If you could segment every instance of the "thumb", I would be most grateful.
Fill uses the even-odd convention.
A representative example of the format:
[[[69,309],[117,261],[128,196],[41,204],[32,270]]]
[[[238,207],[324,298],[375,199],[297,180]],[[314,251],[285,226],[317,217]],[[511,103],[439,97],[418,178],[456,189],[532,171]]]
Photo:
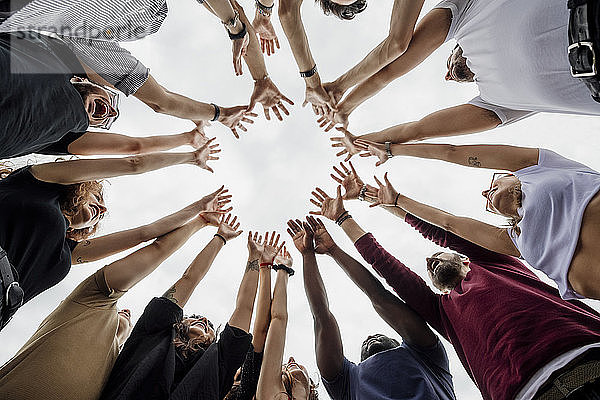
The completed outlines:
[[[340,198],[341,200],[342,195],[341,191],[342,189],[341,185],[338,185],[337,190],[337,198]]]
[[[308,100],[306,98],[302,104],[302,107],[304,107],[308,104]]]

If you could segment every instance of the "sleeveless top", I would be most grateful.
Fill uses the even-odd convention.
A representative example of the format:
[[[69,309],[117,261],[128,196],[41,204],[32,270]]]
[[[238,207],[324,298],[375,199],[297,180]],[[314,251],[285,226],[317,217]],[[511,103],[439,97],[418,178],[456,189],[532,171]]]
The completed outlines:
[[[557,283],[561,297],[565,299],[584,298],[572,289],[568,283],[567,274],[578,242],[583,214],[588,204],[600,188],[600,173],[580,163],[565,158],[550,150],[540,149],[538,164],[517,171],[513,174],[521,181],[522,205],[517,211],[522,218],[518,225],[521,231],[519,236],[512,229],[508,229],[509,235],[525,260],[533,267],[540,270]]]

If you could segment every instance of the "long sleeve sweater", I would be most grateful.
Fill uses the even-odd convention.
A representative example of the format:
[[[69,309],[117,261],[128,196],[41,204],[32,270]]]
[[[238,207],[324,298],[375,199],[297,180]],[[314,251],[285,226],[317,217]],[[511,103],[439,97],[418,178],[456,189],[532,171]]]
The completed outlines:
[[[371,234],[367,234],[356,241],[355,246],[361,254],[409,306],[422,316],[431,326],[452,343],[464,367],[482,393],[484,399],[505,400],[512,399],[537,371],[554,358],[572,349],[600,341],[600,315],[582,302],[561,300],[557,290],[542,282],[523,264],[516,258],[492,252],[408,214],[405,220],[425,237],[437,244],[469,257],[471,269],[463,281],[448,294],[442,295],[434,293],[422,279],[380,246]]]

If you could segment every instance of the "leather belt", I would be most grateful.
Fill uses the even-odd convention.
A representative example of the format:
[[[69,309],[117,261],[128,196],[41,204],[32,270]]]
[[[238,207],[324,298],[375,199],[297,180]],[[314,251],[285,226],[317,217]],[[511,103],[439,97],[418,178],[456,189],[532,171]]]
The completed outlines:
[[[600,359],[591,359],[585,357],[588,351],[580,357],[584,357],[580,362],[575,365],[568,367],[566,371],[560,373],[556,376],[553,375],[543,387],[538,392],[533,398],[535,400],[562,400],[567,398],[585,385],[594,381],[600,378]]]
[[[599,33],[596,18],[598,7],[598,0],[568,0],[567,5],[570,10],[568,32],[569,39],[568,56],[572,76],[581,80],[589,89],[592,97],[595,101],[600,102],[600,81],[598,73],[598,66],[600,54],[597,38]]]
[[[24,293],[18,282],[18,276],[17,272],[9,262],[6,251],[0,247],[0,286],[2,297],[0,304],[0,329],[2,329],[10,320],[19,307],[23,304]]]

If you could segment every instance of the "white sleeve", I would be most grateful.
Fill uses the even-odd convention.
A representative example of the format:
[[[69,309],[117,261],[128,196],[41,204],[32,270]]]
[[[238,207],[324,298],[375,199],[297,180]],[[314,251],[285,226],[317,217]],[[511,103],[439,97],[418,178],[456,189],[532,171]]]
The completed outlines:
[[[452,14],[452,21],[446,38],[444,43],[454,38],[456,32],[457,26],[459,26],[463,16],[466,7],[471,0],[443,0],[433,8],[449,9]]]
[[[467,103],[487,110],[493,111],[498,117],[501,121],[501,124],[498,126],[505,126],[521,120],[525,118],[530,117],[538,112],[533,111],[523,110],[515,110],[492,104],[484,101],[479,95]]]
[[[540,148],[539,153],[538,166],[550,168],[570,169],[585,170],[591,170],[590,168],[580,163],[564,157],[553,151],[545,149]]]

